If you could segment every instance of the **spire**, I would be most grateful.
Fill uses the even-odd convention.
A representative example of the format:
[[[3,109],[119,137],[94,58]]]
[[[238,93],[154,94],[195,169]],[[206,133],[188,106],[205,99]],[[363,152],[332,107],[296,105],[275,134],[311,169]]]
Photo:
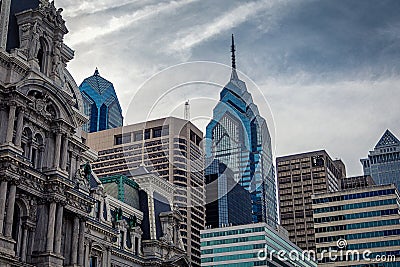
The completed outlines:
[[[231,80],[238,80],[238,76],[236,70],[236,58],[235,54],[236,50],[234,40],[234,35],[232,34],[231,50],[232,66],[231,64],[232,69]]]
[[[94,74],[95,76],[99,76],[100,75],[97,67],[96,68]]]
[[[231,55],[232,59],[232,68],[235,69],[236,69],[236,65],[235,50],[236,52],[234,41],[234,36],[232,33],[232,38],[231,49],[232,57]]]

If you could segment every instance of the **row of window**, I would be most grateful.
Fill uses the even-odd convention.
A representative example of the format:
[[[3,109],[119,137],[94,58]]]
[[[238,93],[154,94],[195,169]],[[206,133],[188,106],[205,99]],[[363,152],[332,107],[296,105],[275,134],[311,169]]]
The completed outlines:
[[[207,238],[224,236],[242,234],[253,233],[257,232],[261,232],[265,231],[265,228],[263,227],[256,227],[254,228],[240,229],[234,230],[224,231],[212,233],[202,234],[201,237],[203,238]]]
[[[253,244],[255,245],[250,245],[238,246],[228,247],[211,249],[207,249],[202,251],[202,254],[212,254],[228,252],[242,251],[246,250],[261,249],[265,247],[265,244]]]
[[[215,245],[228,244],[244,242],[255,241],[261,240],[265,240],[265,236],[263,235],[258,235],[260,236],[255,236],[243,237],[226,239],[220,240],[216,240],[201,242],[201,246],[211,246]]]
[[[347,245],[346,249],[349,250],[357,250],[366,249],[383,247],[400,246],[400,239],[396,240],[391,240],[372,242],[355,244],[351,244]],[[317,252],[320,253],[323,251],[329,251],[330,247],[321,247],[317,249]]]
[[[387,199],[385,200],[380,200],[367,202],[357,203],[342,205],[328,207],[320,208],[315,209],[314,212],[315,214],[332,212],[346,210],[351,210],[355,209],[371,207],[388,205],[397,204],[397,200],[395,199]]]
[[[339,239],[343,239],[348,240],[372,238],[389,236],[400,235],[400,229],[397,229],[393,230],[389,230],[370,232],[360,233],[354,234],[342,235],[332,236],[317,238],[316,241],[318,243],[331,242],[335,242],[339,240]]]
[[[203,258],[201,260],[202,263],[213,262],[225,261],[234,260],[240,260],[244,259],[257,258],[257,254],[259,253],[247,253],[243,254],[239,254],[224,256],[217,256],[213,257]]]
[[[355,199],[366,198],[370,197],[387,195],[391,195],[395,194],[395,189],[388,189],[384,190],[380,190],[368,192],[359,193],[346,195],[335,196],[324,198],[314,199],[313,202],[315,204],[328,203],[332,202],[348,200]]]
[[[400,220],[398,219],[393,219],[389,220],[375,221],[368,222],[356,223],[344,225],[331,226],[325,227],[316,228],[315,231],[317,233],[323,233],[337,231],[342,231],[355,229],[359,229],[366,228],[383,226],[392,225],[398,225],[400,224]]]
[[[319,218],[314,218],[314,222],[317,223],[323,223],[336,221],[347,220],[364,218],[389,215],[398,214],[399,214],[399,210],[397,209],[390,209],[386,210],[381,210],[375,211],[365,212],[350,214],[343,215],[331,216]]]

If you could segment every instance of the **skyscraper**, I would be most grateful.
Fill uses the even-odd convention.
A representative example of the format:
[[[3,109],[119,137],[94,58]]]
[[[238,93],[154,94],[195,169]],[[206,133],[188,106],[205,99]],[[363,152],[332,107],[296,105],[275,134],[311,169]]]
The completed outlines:
[[[363,164],[364,175],[370,175],[374,180],[376,184],[387,184],[394,183],[399,190],[400,186],[400,142],[396,136],[388,130],[386,131],[377,144],[374,149],[375,150],[369,152],[368,158],[361,159],[362,166]]]
[[[88,134],[87,145],[99,152],[98,160],[93,163],[93,169],[100,178],[115,175],[124,175],[131,176],[133,171],[143,163],[149,169],[157,172],[160,177],[174,184],[176,188],[173,205],[179,205],[184,221],[181,230],[183,242],[191,260],[193,266],[200,266],[200,232],[205,226],[205,211],[204,204],[205,200],[203,151],[200,146],[203,134],[197,127],[187,120],[171,117],[159,119]]]
[[[230,80],[220,93],[220,100],[213,111],[213,117],[206,129],[206,154],[207,162],[212,162],[214,159],[226,165],[228,169],[232,170],[235,181],[251,193],[252,213],[252,222],[266,222],[274,228],[277,223],[276,183],[272,156],[271,139],[267,124],[264,118],[260,116],[258,108],[254,103],[251,95],[248,91],[245,82],[239,79],[236,69],[235,52],[234,40],[232,35],[232,44],[231,48],[232,56],[232,71]]]
[[[82,95],[85,116],[86,114],[89,118],[89,122],[83,126],[83,130],[87,132],[95,132],[113,128],[120,127],[123,125],[123,119],[122,112],[114,87],[112,83],[100,76],[98,69],[96,68],[94,75],[85,79],[79,87]]]
[[[316,244],[319,262],[318,266],[351,266],[355,267],[364,266],[371,266],[394,267],[400,265],[399,251],[400,241],[400,208],[399,204],[400,200],[398,192],[393,184],[388,185],[376,185],[360,188],[354,188],[337,192],[312,195]],[[366,250],[371,253],[365,254]],[[332,251],[332,254],[327,252]]]
[[[320,193],[335,192],[339,190],[341,178],[345,177],[343,161],[337,160],[333,160],[324,149],[322,150],[286,156],[277,158],[277,166],[281,220],[281,224],[289,233],[289,237],[291,241],[304,250],[315,250],[315,237],[312,206],[312,194]]]
[[[214,228],[220,227],[224,227],[228,225],[243,225],[252,223],[252,210],[251,197],[249,192],[234,180],[234,175],[231,169],[227,169],[225,164],[221,163],[217,160],[214,160],[212,164],[206,168],[206,172],[208,173],[205,177],[207,186],[206,189],[206,226]]]

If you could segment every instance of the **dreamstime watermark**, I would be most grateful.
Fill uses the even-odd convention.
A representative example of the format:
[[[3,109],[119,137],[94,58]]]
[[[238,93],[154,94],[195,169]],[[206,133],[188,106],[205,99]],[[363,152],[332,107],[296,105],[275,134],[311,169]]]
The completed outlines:
[[[396,255],[378,255],[374,254],[371,250],[362,250],[364,251],[346,249],[348,245],[347,240],[343,239],[339,239],[337,242],[337,249],[331,248],[323,250],[318,254],[312,250],[304,250],[306,251],[294,250],[289,251],[283,250],[275,250],[268,247],[267,245],[262,249],[258,252],[257,256],[260,261],[271,260],[277,259],[280,261],[291,261],[295,262],[304,261],[327,262],[334,262],[349,261],[358,262],[362,261],[371,262],[396,262],[397,260]]]

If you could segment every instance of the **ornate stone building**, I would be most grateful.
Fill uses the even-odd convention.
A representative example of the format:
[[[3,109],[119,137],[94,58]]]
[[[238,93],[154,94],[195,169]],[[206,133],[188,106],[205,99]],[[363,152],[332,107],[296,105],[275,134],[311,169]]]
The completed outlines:
[[[46,0],[0,0],[0,266],[84,266],[89,267],[104,266],[190,266],[179,241],[180,235],[170,235],[179,231],[180,213],[172,208],[158,215],[161,225],[162,236],[158,239],[142,240],[142,229],[143,211],[107,194],[100,181],[85,162],[95,160],[96,154],[85,144],[86,138],[81,126],[89,120],[83,113],[82,98],[78,87],[66,68],[67,63],[73,59],[74,52],[62,42],[68,31],[61,15],[62,11]]]

